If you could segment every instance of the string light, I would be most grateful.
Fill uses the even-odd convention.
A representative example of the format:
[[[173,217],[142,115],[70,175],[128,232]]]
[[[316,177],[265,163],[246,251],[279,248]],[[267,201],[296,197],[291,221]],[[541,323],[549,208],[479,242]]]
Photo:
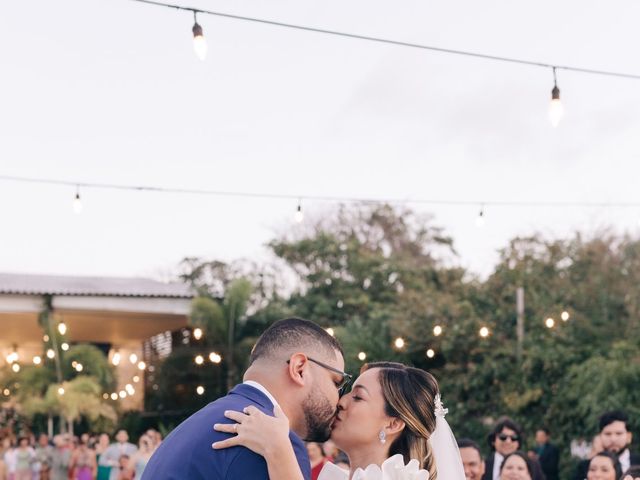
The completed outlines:
[[[203,386],[199,385],[196,389],[197,394],[201,396],[202,395],[204,394],[205,390]]]
[[[126,391],[122,390],[118,394],[121,399],[122,399],[126,398],[127,394]]]
[[[365,361],[367,357],[366,353],[364,352],[360,352],[359,351],[358,358],[361,361]]]
[[[113,401],[116,401],[118,398],[118,394],[114,392],[114,393],[111,394],[110,397]]]
[[[204,359],[202,355],[197,355],[194,359],[195,363],[198,365],[202,365],[204,361]]]
[[[112,363],[114,366],[118,366],[120,363],[121,359],[121,355],[118,350],[113,354],[112,359]]]
[[[554,86],[552,90],[552,97],[551,102],[549,108],[549,118],[551,123],[553,127],[557,127],[564,114],[564,108],[561,102],[560,97],[560,91],[557,85],[556,67],[553,67]]]
[[[131,396],[132,396],[135,394],[135,390],[133,386],[130,384],[126,384],[125,389],[127,393]]]
[[[426,352],[426,356],[431,359],[435,357],[435,351],[432,349],[428,349]]]
[[[227,191],[200,189],[191,189],[173,188],[149,185],[135,185],[104,183],[80,183],[84,188],[174,194],[215,196],[227,198],[280,199],[298,199],[341,204],[384,204],[401,206],[412,205],[441,206],[451,206],[466,207],[479,205],[497,207],[547,207],[570,208],[580,207],[587,208],[640,208],[640,201],[630,202],[549,201],[512,200],[508,199],[492,201],[443,199],[415,198],[410,199],[389,197],[354,197],[322,195],[308,195],[304,196],[288,194],[244,191]],[[55,185],[63,186],[76,185],[76,181],[13,176],[9,175],[0,175],[0,181],[34,184]]]
[[[484,206],[481,206],[480,210],[475,222],[477,227],[481,228],[484,227],[485,223],[484,208]]]
[[[387,39],[325,29],[304,26],[275,21],[224,13],[165,3],[153,0],[133,0],[139,3],[180,10],[210,15],[235,20],[257,23],[286,28],[362,40],[404,47],[414,48],[448,54],[466,56],[491,61],[519,64],[542,68],[555,68],[589,74],[602,75],[633,79],[640,79],[640,75],[570,66],[555,66],[545,63],[532,61],[509,57],[504,57],[475,52],[465,51]]]
[[[297,223],[302,223],[304,219],[304,214],[302,210],[301,200],[300,202],[299,200],[296,211],[294,215],[294,221]]]
[[[82,372],[83,370],[83,365],[79,363],[78,362],[75,366],[75,370],[78,372]]]
[[[104,393],[103,395],[103,399],[107,400],[108,398],[109,400],[109,395],[108,393]]]
[[[554,327],[555,325],[555,320],[552,318],[550,317],[546,319],[545,322],[546,327],[550,329]]]
[[[49,340],[49,336],[45,334],[43,337],[43,341],[46,342],[50,341]]]
[[[569,320],[570,316],[570,315],[567,311],[563,311],[561,314],[561,320],[565,322]]]
[[[218,364],[222,361],[222,357],[217,353],[215,352],[211,352],[209,355],[209,360],[213,363]]]
[[[489,329],[485,326],[484,326],[480,329],[479,333],[480,337],[485,338],[487,338],[488,337],[490,333]]]
[[[60,396],[64,395],[65,394],[65,390],[63,386],[59,387],[57,391]]]
[[[193,331],[193,335],[196,340],[200,340],[202,338],[203,332],[201,328],[195,328]]]
[[[61,349],[64,351],[68,351],[70,347],[69,348],[69,344],[65,342],[61,344]]]
[[[399,337],[395,339],[394,344],[395,348],[400,349],[404,348],[405,344],[405,342],[403,338]]]
[[[3,391],[3,394],[8,397],[11,393],[9,389],[5,388]]]
[[[82,213],[83,207],[82,202],[80,197],[79,186],[77,186],[76,192],[73,203],[73,210],[76,215],[78,215]]]
[[[141,378],[137,375],[134,375],[132,379],[134,383],[139,383],[140,379]]]
[[[63,321],[58,324],[58,330],[61,335],[65,335],[67,331],[67,327],[65,323]]]
[[[136,364],[138,360],[138,358],[137,354],[133,353],[131,355],[130,353],[129,359],[131,364]]]
[[[436,325],[435,327],[434,325],[433,332],[434,336],[439,336],[441,335],[443,330],[441,326],[440,325]]]
[[[194,24],[192,29],[193,35],[193,44],[196,55],[201,61],[205,61],[208,50],[208,46],[205,38],[203,34],[203,30],[201,26],[197,23],[197,12],[193,10],[194,18]]]
[[[12,365],[12,369],[14,373],[18,373],[20,370],[20,365],[17,363],[13,363]]]
[[[55,353],[53,349],[48,349],[46,353],[47,358],[52,359],[55,357]]]
[[[146,363],[143,361],[139,361],[137,365],[138,369],[142,371],[146,369]]]
[[[33,364],[36,365],[40,365],[42,361],[42,358],[39,356],[34,356],[33,359]]]

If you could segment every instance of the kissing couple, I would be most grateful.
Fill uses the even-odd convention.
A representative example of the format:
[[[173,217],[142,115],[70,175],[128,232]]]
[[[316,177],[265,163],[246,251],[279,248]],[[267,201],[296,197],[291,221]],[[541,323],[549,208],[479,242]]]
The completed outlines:
[[[288,318],[275,323],[262,334],[253,348],[243,382],[225,396],[205,406],[174,429],[152,456],[142,476],[142,480],[220,480],[225,479],[286,480],[311,479],[310,463],[303,440],[321,442],[330,438],[349,457],[350,473],[328,462],[320,474],[319,480],[465,480],[464,471],[455,439],[444,417],[447,412],[440,401],[439,387],[435,378],[423,370],[391,362],[370,363],[364,366],[349,393],[344,393],[352,377],[344,371],[343,351],[337,340],[315,323],[297,318]]]

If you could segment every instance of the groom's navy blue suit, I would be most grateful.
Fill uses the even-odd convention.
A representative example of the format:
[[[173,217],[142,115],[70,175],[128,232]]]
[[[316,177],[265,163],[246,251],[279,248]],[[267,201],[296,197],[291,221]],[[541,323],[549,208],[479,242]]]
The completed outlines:
[[[179,425],[163,442],[151,458],[142,475],[142,480],[217,480],[230,479],[269,480],[266,462],[263,457],[243,447],[233,447],[221,450],[212,450],[211,443],[229,438],[229,434],[213,431],[214,423],[233,423],[223,415],[226,410],[242,411],[246,406],[253,405],[265,414],[273,415],[273,404],[262,392],[251,386],[242,384],[237,386],[227,395],[206,406]],[[295,433],[290,432],[290,438],[300,467],[306,480],[310,479],[310,464],[304,443]]]

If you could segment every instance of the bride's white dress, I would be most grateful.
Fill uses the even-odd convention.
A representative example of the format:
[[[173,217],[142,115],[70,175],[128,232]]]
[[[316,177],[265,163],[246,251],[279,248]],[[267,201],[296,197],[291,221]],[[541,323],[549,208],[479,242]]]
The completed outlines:
[[[355,471],[351,480],[429,480],[429,473],[425,470],[419,469],[419,462],[414,459],[405,465],[402,455],[398,454],[386,459],[381,466],[373,464],[364,469],[359,468]],[[327,463],[323,468],[317,480],[349,480],[349,473],[331,463]]]

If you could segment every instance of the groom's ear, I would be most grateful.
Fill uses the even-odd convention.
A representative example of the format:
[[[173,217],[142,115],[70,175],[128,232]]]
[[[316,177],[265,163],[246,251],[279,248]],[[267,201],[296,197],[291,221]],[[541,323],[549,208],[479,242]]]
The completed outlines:
[[[399,433],[403,431],[406,425],[404,421],[401,419],[397,417],[391,417],[391,418],[387,426],[387,432],[390,434],[395,434]]]
[[[301,386],[304,386],[307,380],[307,375],[308,359],[304,354],[300,353],[296,353],[291,356],[288,362],[288,368],[287,372],[290,379],[295,383]]]

